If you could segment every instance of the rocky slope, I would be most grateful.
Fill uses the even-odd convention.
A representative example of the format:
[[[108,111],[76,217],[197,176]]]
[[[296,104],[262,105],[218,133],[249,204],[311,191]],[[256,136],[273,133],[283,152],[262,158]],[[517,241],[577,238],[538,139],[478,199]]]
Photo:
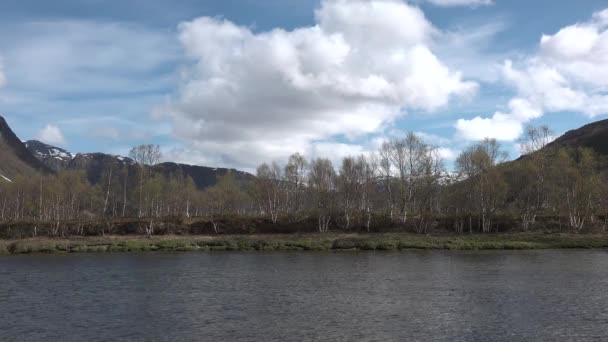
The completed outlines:
[[[597,153],[601,155],[608,156],[608,120],[601,120],[567,132],[548,145],[547,148],[572,147],[587,147],[592,149]]]
[[[7,182],[21,175],[26,176],[32,176],[38,174],[47,174],[52,172],[47,166],[32,155],[25,145],[15,134],[11,129],[4,118],[0,116],[0,181]]]

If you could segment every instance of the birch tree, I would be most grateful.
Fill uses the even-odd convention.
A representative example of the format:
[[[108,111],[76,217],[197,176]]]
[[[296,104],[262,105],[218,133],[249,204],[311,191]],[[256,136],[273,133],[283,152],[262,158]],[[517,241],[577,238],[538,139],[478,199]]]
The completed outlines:
[[[281,207],[284,193],[283,191],[284,185],[281,169],[275,161],[270,165],[264,163],[257,168],[255,184],[256,182],[256,196],[260,206],[265,213],[269,214],[273,223],[277,223],[277,222]]]
[[[336,178],[336,173],[330,160],[319,158],[311,162],[310,171],[310,176],[309,185],[313,200],[316,205],[316,209],[318,214],[318,226],[319,232],[323,233],[328,232],[335,204]]]
[[[507,153],[501,150],[500,144],[494,139],[486,139],[482,141],[471,145],[464,150],[459,156],[456,161],[457,171],[467,178],[467,182],[471,185],[468,191],[468,199],[472,203],[476,204],[479,217],[479,225],[482,232],[490,232],[492,225],[492,218],[503,198],[506,190],[506,185],[501,173],[497,170],[496,165],[506,159]],[[469,228],[472,232],[472,213],[469,213]]]
[[[554,133],[546,126],[528,126],[525,131],[524,135],[519,141],[521,151],[524,157],[520,162],[518,166],[518,177],[514,181],[517,192],[514,191],[515,197],[515,203],[520,215],[522,223],[522,229],[526,231],[535,224],[537,215],[546,206],[548,193],[547,184],[547,177],[551,152],[546,147],[551,141]]]
[[[146,145],[140,145],[132,148],[129,153],[129,157],[135,161],[139,167],[138,169],[139,177],[139,211],[138,215],[141,219],[144,213],[143,211],[144,191],[144,185],[146,182],[147,177],[149,173],[147,168],[158,163],[162,156],[159,145],[153,145],[150,144]]]
[[[289,157],[287,164],[286,164],[284,172],[287,189],[287,196],[286,200],[290,209],[291,213],[297,213],[303,208],[303,198],[307,181],[307,176],[308,162],[303,156],[298,153],[295,153]]]
[[[347,157],[343,159],[337,180],[337,190],[340,200],[340,202],[345,220],[345,229],[348,230],[351,228],[351,223],[360,205],[362,191],[364,166],[363,160],[352,157]]]

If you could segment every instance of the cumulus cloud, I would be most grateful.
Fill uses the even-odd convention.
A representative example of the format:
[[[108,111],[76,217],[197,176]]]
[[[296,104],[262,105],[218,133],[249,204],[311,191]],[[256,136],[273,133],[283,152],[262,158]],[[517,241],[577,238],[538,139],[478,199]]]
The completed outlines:
[[[591,117],[608,114],[608,29],[608,9],[594,14],[590,21],[565,27],[552,35],[543,35],[540,40],[538,54],[527,58],[517,66],[511,60],[505,61],[502,72],[503,79],[517,89],[517,98],[511,101],[509,113],[496,112],[491,118],[475,118],[471,120],[458,120],[456,127],[461,136],[473,140],[489,137],[510,141],[516,140],[523,131],[523,124],[540,117],[546,112],[579,112]]]
[[[452,161],[456,160],[458,156],[459,152],[451,148],[443,147],[438,147],[437,151],[440,157],[445,160]]]
[[[47,124],[42,130],[40,130],[36,136],[36,139],[48,144],[65,145],[66,141],[62,132],[59,127],[51,124]]]
[[[179,38],[185,50],[195,65],[185,73],[180,92],[163,110],[173,121],[175,134],[186,141],[190,150],[196,150],[220,163],[246,167],[265,159],[282,158],[296,151],[310,151],[311,146],[333,141],[334,137],[343,137],[351,142],[382,130],[409,109],[433,111],[446,106],[452,97],[469,97],[475,94],[478,84],[463,80],[461,73],[449,69],[431,50],[432,42],[437,31],[418,8],[397,0],[324,0],[315,12],[316,25],[288,31],[281,29],[257,33],[226,20],[204,17],[179,25]]]
[[[456,129],[462,137],[468,140],[481,140],[488,137],[503,141],[515,141],[523,132],[523,124],[542,116],[542,112],[525,99],[515,98],[510,101],[508,112],[497,111],[491,118],[486,118],[476,117],[469,120],[459,119],[456,124]]]
[[[437,6],[445,7],[466,6],[472,6],[472,7],[484,5],[491,5],[495,2],[492,0],[427,0],[428,2],[433,4]]]
[[[437,146],[448,145],[452,143],[451,139],[441,136],[434,134],[430,134],[425,132],[417,131],[419,132],[414,132],[418,137],[422,138],[425,142],[425,143],[430,144],[434,146]],[[406,133],[405,133],[401,136],[405,137]]]

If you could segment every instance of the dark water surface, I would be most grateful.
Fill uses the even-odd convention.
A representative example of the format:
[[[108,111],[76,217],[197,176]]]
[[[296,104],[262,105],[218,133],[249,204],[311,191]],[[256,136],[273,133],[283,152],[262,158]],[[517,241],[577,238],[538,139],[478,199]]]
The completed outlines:
[[[14,341],[394,341],[511,341],[608,340],[608,250],[564,250],[559,251],[492,252],[356,253],[290,253],[254,254],[245,253],[115,254],[41,255],[0,257],[0,340]]]

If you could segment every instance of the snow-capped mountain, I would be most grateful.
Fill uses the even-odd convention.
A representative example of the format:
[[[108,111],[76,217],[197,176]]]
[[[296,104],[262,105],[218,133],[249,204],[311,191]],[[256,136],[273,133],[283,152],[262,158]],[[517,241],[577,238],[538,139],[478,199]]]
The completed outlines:
[[[35,140],[30,140],[25,143],[28,149],[37,159],[41,161],[55,172],[60,172],[64,170],[80,170],[85,172],[89,181],[93,184],[98,184],[101,180],[104,173],[110,169],[127,171],[131,176],[136,173],[137,165],[133,159],[126,157],[101,153],[72,153],[64,149],[46,144]],[[235,170],[220,168],[214,168],[165,162],[151,167],[151,170],[167,177],[182,175],[191,177],[199,189],[203,189],[216,183],[218,177],[232,171],[239,179],[247,180],[252,178],[253,176],[247,173]],[[133,176],[129,180],[134,181]]]
[[[467,177],[456,172],[450,172],[444,171],[446,172],[442,172],[438,180],[439,184],[444,185],[450,185],[465,180]]]
[[[30,152],[39,160],[52,169],[57,172],[68,168],[69,163],[71,162],[75,155],[63,149],[45,144],[41,142],[35,140],[31,140],[26,142],[25,141],[25,145]]]
[[[57,172],[64,170],[87,169],[93,166],[102,164],[106,165],[111,164],[121,167],[127,165],[135,165],[135,162],[130,158],[114,155],[99,153],[73,153],[61,148],[49,145],[36,140],[31,140],[24,143],[33,155],[54,171]]]
[[[25,142],[26,147],[32,152],[36,155],[43,157],[53,157],[60,160],[71,160],[75,155],[61,148],[55,147],[41,142],[36,140],[31,140]]]

